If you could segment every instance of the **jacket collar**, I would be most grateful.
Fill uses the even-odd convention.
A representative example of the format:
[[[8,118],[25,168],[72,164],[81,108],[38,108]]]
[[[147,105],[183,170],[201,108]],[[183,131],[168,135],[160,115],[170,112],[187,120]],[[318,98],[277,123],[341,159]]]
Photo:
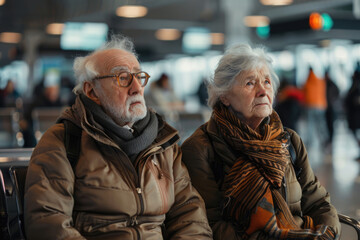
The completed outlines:
[[[75,124],[80,127],[85,131],[93,138],[98,141],[103,143],[114,147],[119,148],[117,144],[104,132],[103,127],[97,124],[92,124],[90,120],[89,120],[92,116],[86,110],[84,105],[80,99],[78,95],[74,104],[70,107],[65,110],[58,119],[57,122],[58,123],[65,119],[71,121]],[[169,125],[164,121],[160,115],[156,114],[159,122],[159,128],[157,136],[153,143],[150,147],[159,146],[165,148],[174,144],[178,142],[179,138],[178,131]]]

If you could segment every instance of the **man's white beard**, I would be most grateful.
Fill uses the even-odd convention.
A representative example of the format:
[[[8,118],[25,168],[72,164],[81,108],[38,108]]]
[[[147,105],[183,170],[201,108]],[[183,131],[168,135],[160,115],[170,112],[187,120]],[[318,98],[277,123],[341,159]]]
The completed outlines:
[[[129,97],[126,101],[125,106],[117,106],[114,102],[109,99],[107,95],[103,94],[100,90],[100,101],[102,106],[104,110],[114,121],[116,123],[121,126],[127,125],[132,126],[135,122],[144,118],[147,112],[144,97],[139,94]],[[130,105],[135,102],[141,102],[141,104],[137,104],[130,109]]]

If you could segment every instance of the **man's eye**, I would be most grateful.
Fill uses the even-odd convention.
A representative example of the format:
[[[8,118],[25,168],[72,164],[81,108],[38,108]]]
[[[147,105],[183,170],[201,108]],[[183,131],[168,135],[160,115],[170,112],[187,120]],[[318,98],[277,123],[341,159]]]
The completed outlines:
[[[119,78],[121,81],[125,81],[129,78],[129,74],[125,73],[121,73],[119,76]]]

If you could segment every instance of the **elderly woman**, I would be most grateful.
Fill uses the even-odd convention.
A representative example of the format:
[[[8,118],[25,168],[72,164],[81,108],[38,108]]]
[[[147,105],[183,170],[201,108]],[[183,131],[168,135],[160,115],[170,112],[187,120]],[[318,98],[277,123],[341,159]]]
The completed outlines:
[[[284,129],[278,115],[272,108],[273,101],[279,81],[271,66],[271,60],[262,49],[242,44],[230,48],[221,59],[215,72],[214,79],[208,83],[209,105],[213,110],[210,120],[195,131],[182,145],[183,160],[189,171],[193,184],[205,200],[209,222],[212,227],[215,239],[338,239],[340,225],[336,210],[330,203],[329,193],[319,183],[310,166],[305,146],[297,133],[290,129]],[[294,150],[296,157],[293,165],[289,151],[290,147]]]

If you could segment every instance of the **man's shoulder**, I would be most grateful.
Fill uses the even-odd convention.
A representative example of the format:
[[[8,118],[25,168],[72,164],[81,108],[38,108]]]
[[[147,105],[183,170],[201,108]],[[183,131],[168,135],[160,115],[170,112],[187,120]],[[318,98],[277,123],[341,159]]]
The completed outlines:
[[[165,144],[170,145],[172,145],[178,142],[180,138],[178,130],[177,130],[165,121],[163,119],[159,119],[159,123],[160,125],[159,130],[157,134],[155,141],[161,145]]]

